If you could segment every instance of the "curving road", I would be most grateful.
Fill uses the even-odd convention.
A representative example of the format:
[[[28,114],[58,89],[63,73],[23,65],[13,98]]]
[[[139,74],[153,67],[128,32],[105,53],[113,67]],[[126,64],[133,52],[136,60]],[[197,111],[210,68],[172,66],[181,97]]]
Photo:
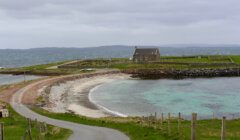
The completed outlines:
[[[38,114],[32,111],[24,105],[21,102],[24,93],[37,84],[38,84],[42,81],[40,81],[29,85],[21,89],[14,94],[12,98],[10,103],[14,110],[23,116],[29,118],[33,119],[37,119],[39,121],[45,122],[49,124],[63,128],[69,129],[73,131],[73,133],[70,137],[69,140],[129,140],[129,138],[124,134],[116,130],[111,129],[107,128],[91,126],[83,125],[75,123],[64,121],[49,118]]]

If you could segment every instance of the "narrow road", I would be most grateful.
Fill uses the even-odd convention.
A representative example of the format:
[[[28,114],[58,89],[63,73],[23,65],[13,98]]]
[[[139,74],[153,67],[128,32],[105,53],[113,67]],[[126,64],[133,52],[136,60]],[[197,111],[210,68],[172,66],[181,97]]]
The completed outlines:
[[[14,110],[23,116],[29,118],[33,119],[37,119],[39,121],[45,122],[49,124],[63,128],[69,129],[73,131],[73,133],[70,137],[69,140],[129,140],[129,138],[124,134],[116,130],[107,128],[91,126],[83,125],[75,123],[64,121],[49,118],[38,114],[32,111],[24,105],[21,102],[24,93],[26,93],[29,89],[37,84],[42,81],[40,81],[31,84],[21,89],[14,94],[12,98],[10,103]]]

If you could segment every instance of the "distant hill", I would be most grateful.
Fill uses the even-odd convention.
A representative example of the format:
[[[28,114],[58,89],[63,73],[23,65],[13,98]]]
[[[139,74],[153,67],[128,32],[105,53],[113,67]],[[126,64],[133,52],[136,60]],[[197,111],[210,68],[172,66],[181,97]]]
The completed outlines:
[[[131,57],[134,50],[134,46],[115,45],[113,46],[103,46],[99,47],[81,48],[57,48],[53,47],[49,48],[22,49],[0,49],[0,67],[17,67],[30,65],[37,64],[48,63],[58,61],[77,59],[90,58],[99,58],[122,57]],[[240,54],[240,45],[204,45],[206,44],[188,45],[181,44],[177,45],[173,45],[151,46],[139,46],[142,47],[156,47],[160,49],[161,55],[175,55],[179,56],[184,55],[208,55],[223,54],[227,55],[232,54]]]

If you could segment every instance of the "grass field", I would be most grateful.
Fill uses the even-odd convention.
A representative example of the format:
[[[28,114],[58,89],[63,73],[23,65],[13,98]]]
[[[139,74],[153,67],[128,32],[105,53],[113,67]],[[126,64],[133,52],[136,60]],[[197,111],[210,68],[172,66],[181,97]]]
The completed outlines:
[[[187,63],[215,63],[219,62],[223,63],[227,63],[231,62],[231,58],[230,60],[229,56],[187,56],[183,57],[171,56],[162,56],[160,61],[172,62]]]
[[[68,62],[72,62],[70,61],[56,62],[54,63],[37,65],[19,68],[14,68],[0,69],[0,73],[11,73],[15,74],[22,73],[26,72],[27,74],[40,75],[60,75],[73,74],[87,72],[85,69],[90,68],[97,69],[108,68],[124,70],[127,69],[175,69],[179,70],[184,69],[207,69],[209,68],[214,69],[218,68],[222,69],[229,68],[240,68],[240,56],[234,55],[229,55],[221,56],[216,55],[214,56],[162,56],[158,62],[152,63],[134,63],[127,58],[112,58],[111,60],[107,59],[82,60],[80,60],[70,64]],[[48,69],[54,66],[65,64],[68,63],[65,67],[64,65],[60,68],[52,69]]]
[[[230,57],[235,63],[240,64],[240,56],[230,56]]]
[[[165,135],[160,131],[156,129],[149,127],[142,127],[136,123],[130,121],[130,122],[122,120],[122,122],[120,123],[113,121],[110,120],[112,119],[101,120],[103,119],[91,119],[84,117],[83,117],[76,115],[64,113],[64,114],[51,113],[43,110],[41,109],[35,109],[37,108],[33,109],[33,110],[42,115],[57,119],[62,120],[83,124],[97,126],[112,128],[116,129],[128,135],[131,139],[132,140],[168,140],[168,137],[162,135]]]
[[[85,68],[107,68],[128,69],[150,69],[154,68],[165,69],[187,69],[218,68],[231,68],[237,67],[240,62],[240,56],[161,56],[159,62],[151,63],[134,63],[126,58],[118,59],[116,58],[111,60],[101,59],[95,60],[79,61],[68,66],[70,67],[68,68],[80,68],[78,69]]]
[[[190,140],[191,132],[191,122],[186,120],[182,120],[180,128],[180,131],[178,131],[178,122],[176,119],[172,119],[170,124],[170,128],[171,132],[169,136],[168,129],[168,124],[166,120],[161,127],[157,126],[154,122],[150,127],[147,122],[143,123],[139,123],[141,118],[115,118],[93,119],[82,117],[77,115],[69,114],[65,113],[65,114],[52,113],[45,111],[41,109],[32,109],[41,114],[52,118],[69,121],[82,124],[98,126],[106,127],[116,129],[126,134],[133,140]],[[221,131],[221,120],[215,119],[211,120],[199,120],[197,123],[197,139],[204,140],[219,140]],[[226,134],[227,140],[240,140],[240,118],[235,120],[227,120],[226,125]]]
[[[10,117],[6,118],[0,118],[0,122],[4,123],[4,131],[5,139],[3,140],[18,140],[22,139],[24,133],[28,125],[26,118],[23,117],[18,114],[10,107],[8,107],[8,108],[10,112]],[[41,137],[45,140],[67,140],[67,139],[70,135],[72,132],[69,130],[64,129],[48,125],[48,130],[49,130],[47,134]],[[37,138],[39,135],[38,130],[36,127],[32,127],[32,133],[33,139],[37,139]]]

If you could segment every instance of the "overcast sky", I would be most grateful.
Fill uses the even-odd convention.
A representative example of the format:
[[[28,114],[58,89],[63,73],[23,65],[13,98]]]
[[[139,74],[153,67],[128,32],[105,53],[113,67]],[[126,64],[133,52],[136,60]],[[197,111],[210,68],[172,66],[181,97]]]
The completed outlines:
[[[48,47],[87,47],[105,45],[123,44],[128,45],[150,45],[171,44],[186,43],[229,44],[240,44],[240,0],[0,0],[0,48],[25,48]]]

